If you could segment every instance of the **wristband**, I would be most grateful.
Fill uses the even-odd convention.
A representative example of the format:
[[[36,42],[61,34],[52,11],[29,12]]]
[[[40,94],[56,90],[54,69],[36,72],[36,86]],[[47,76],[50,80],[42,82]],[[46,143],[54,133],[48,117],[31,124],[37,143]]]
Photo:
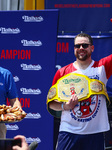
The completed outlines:
[[[61,106],[62,110],[64,110],[64,103],[62,103]]]

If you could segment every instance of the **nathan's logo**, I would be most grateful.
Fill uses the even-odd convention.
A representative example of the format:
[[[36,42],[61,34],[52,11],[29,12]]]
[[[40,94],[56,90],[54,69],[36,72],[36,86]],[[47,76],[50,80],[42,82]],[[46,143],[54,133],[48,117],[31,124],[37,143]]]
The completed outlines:
[[[26,142],[29,143],[31,143],[35,141],[38,143],[42,142],[41,141],[40,138],[36,137],[37,138],[28,137],[30,138],[26,138]]]
[[[81,79],[79,78],[75,79],[65,79],[62,81],[66,84],[70,84],[72,82],[73,83],[77,83],[81,81]]]
[[[19,90],[23,93],[21,94],[32,94],[36,95],[41,94],[41,90],[39,89],[33,89],[29,88],[31,89],[22,88]]]
[[[15,82],[18,82],[19,81],[19,77],[18,76],[14,76],[13,78]]]
[[[37,65],[30,64],[30,65],[25,64],[21,64],[22,69],[25,70],[41,70],[42,68],[39,64]]]
[[[37,119],[41,118],[41,115],[38,113],[27,113],[26,117],[24,118],[33,119]]]
[[[23,45],[24,46],[42,46],[42,42],[39,40],[29,40],[31,41],[26,40],[22,39],[24,40],[21,40],[21,42]]]
[[[20,29],[18,28],[9,28],[1,27],[0,30],[1,34],[16,34],[20,33]]]
[[[22,16],[22,18],[24,21],[25,22],[42,22],[44,20],[42,16]]]
[[[59,70],[61,67],[61,65],[56,65],[55,68],[57,68]]]
[[[7,124],[6,126],[7,130],[18,130],[20,128],[15,124],[16,125],[11,125]]]

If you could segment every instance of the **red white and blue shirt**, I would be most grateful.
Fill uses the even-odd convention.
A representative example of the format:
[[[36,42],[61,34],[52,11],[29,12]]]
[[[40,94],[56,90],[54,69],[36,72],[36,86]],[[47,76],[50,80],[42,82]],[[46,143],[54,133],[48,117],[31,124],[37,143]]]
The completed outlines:
[[[62,110],[60,126],[60,131],[65,131],[77,134],[92,134],[107,131],[111,128],[110,127],[108,119],[108,114],[107,109],[105,96],[101,95],[95,95],[91,97],[78,103],[73,110],[63,111]],[[92,60],[91,64],[84,70],[79,68],[74,64],[76,63],[72,63],[68,65],[63,67],[57,71],[54,77],[53,82],[53,86],[57,81],[58,79],[67,74],[72,72],[82,74],[87,76],[92,79],[97,79],[101,81],[106,85],[107,82],[109,78],[112,74],[112,68],[111,70],[112,62],[112,55],[110,55],[106,57],[101,59],[102,60],[96,61]]]

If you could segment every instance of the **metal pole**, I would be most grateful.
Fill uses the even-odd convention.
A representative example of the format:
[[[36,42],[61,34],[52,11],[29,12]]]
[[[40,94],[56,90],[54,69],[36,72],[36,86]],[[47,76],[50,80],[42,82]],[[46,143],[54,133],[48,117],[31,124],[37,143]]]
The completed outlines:
[[[11,9],[10,5],[11,6],[10,0],[7,0],[7,10],[10,10]]]

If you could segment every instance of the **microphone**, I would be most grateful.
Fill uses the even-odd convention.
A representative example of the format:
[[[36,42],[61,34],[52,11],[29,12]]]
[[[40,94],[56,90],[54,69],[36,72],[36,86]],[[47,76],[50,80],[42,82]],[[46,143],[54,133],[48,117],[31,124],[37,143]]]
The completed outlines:
[[[36,150],[36,149],[38,145],[37,141],[32,142],[29,146],[29,150]]]

